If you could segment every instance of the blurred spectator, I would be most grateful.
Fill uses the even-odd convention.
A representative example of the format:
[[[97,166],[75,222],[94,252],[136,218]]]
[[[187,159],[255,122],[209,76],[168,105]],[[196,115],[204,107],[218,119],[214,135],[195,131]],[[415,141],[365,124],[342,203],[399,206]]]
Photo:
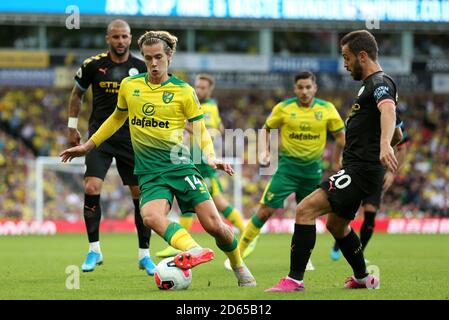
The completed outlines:
[[[69,93],[66,89],[44,88],[0,88],[0,217],[32,218],[32,211],[27,204],[33,195],[27,188],[28,179],[31,173],[25,164],[36,156],[57,156],[62,149],[66,147],[65,131],[67,119],[66,108]],[[449,96],[413,93],[405,96],[400,102],[398,107],[411,140],[408,150],[406,162],[396,177],[395,184],[385,195],[380,215],[412,217],[449,216],[449,126],[446,125],[449,119]],[[221,90],[217,87],[215,96],[222,110],[222,120],[227,129],[260,129],[274,105],[293,94],[284,90]],[[52,218],[73,220],[82,219],[82,208],[78,199],[82,193],[82,167],[77,174],[59,171],[45,171],[44,187],[45,191],[45,218]],[[102,203],[104,213],[106,218],[123,218],[132,213],[132,203],[121,200],[128,197],[127,190],[121,186],[120,178],[115,174],[109,174]],[[260,176],[258,164],[244,164],[242,174],[243,196],[242,201],[244,214],[248,218],[257,206],[269,176]],[[352,102],[352,93],[337,92],[320,92],[319,96],[334,103],[344,119]],[[295,205],[291,198],[284,213],[293,217]],[[85,140],[87,137],[87,121],[80,121],[80,130]],[[331,151],[328,147],[324,155],[324,166],[328,170]],[[233,181],[222,175],[223,184],[231,189]],[[79,117],[87,117],[89,109],[85,104]]]

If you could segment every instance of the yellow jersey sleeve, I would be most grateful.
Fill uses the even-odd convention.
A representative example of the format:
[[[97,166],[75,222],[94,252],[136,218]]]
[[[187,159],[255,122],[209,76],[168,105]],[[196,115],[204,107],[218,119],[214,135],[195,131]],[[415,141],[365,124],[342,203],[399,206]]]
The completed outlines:
[[[329,115],[327,127],[328,131],[332,133],[335,133],[343,130],[345,126],[343,121],[341,117],[335,107],[332,103],[329,103],[330,107],[329,108]]]
[[[279,128],[283,123],[282,103],[278,103],[273,109],[271,113],[268,117],[265,123],[265,127],[268,129]]]
[[[128,110],[128,105],[126,99],[126,83],[128,82],[127,78],[126,78],[122,80],[120,86],[117,101],[117,109],[124,111]]]
[[[116,131],[122,127],[126,120],[128,116],[127,110],[120,110],[117,106],[113,113],[107,118],[96,132],[90,139],[94,142],[97,147],[102,143],[113,135]]]
[[[219,128],[222,122],[222,120],[219,113],[219,109],[217,105],[215,108],[214,117],[214,121],[216,125],[217,128]]]
[[[201,106],[195,92],[190,86],[187,91],[186,97],[184,101],[184,114],[186,118],[187,118],[189,122],[192,122],[203,118],[204,116]]]

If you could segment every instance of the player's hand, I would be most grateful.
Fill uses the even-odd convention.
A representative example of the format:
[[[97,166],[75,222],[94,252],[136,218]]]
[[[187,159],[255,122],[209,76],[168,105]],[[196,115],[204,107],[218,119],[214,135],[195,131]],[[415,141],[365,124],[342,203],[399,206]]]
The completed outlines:
[[[221,170],[225,172],[229,175],[232,176],[234,173],[234,171],[231,165],[215,158],[216,157],[210,156],[212,157],[208,157],[208,164],[214,169]]]
[[[81,140],[80,132],[75,128],[68,128],[68,142],[69,146],[76,146],[80,145],[80,138]]]
[[[260,152],[259,161],[262,166],[268,166],[270,162],[270,152],[265,150]]]
[[[383,190],[386,191],[390,188],[394,181],[395,175],[394,173],[388,170],[385,172],[384,179]]]
[[[381,144],[380,149],[380,160],[383,165],[389,170],[394,173],[396,172],[398,164],[397,160],[394,154],[394,151],[390,144]]]
[[[72,159],[86,155],[89,151],[95,147],[95,144],[90,140],[87,141],[87,142],[81,145],[70,148],[65,150],[60,153],[61,161],[64,162],[71,161]]]

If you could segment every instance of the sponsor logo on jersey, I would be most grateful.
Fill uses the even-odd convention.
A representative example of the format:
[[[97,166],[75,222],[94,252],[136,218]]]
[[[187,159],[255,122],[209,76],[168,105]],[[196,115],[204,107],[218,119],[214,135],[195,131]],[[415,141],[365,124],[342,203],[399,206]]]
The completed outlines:
[[[356,103],[351,106],[351,110],[347,118],[345,123],[346,125],[348,124],[348,120],[353,116],[354,116],[357,111],[360,110],[361,106],[357,103]]]
[[[104,68],[99,68],[98,70],[104,75],[106,75],[108,68],[106,67]]]
[[[140,96],[140,90],[139,89],[135,89],[133,92],[133,96]]]
[[[320,138],[320,134],[301,133],[296,133],[294,132],[289,135],[290,140],[291,139],[303,141],[301,140],[317,140]]]
[[[131,124],[135,126],[138,126],[143,128],[147,127],[158,128],[169,128],[169,121],[159,121],[154,118],[148,118],[144,117],[140,118],[137,118],[137,116],[133,116],[135,117],[131,120]]]
[[[174,97],[174,93],[166,91],[164,91],[163,94],[162,98],[163,102],[167,104],[171,102],[172,101]]]
[[[311,130],[311,126],[309,122],[301,122],[299,126],[299,129],[302,131],[309,131]]]
[[[142,106],[142,112],[147,116],[153,116],[155,113],[155,106],[151,103],[147,103]]]
[[[101,81],[100,83],[99,81],[99,86],[104,89],[106,93],[117,93],[119,92],[120,82],[112,81]]]

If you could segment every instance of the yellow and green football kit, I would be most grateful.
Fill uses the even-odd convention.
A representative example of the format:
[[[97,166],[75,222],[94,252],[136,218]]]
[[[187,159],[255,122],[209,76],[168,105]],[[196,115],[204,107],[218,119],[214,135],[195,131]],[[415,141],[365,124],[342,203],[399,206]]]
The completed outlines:
[[[292,98],[283,101],[276,105],[267,119],[265,125],[266,129],[280,129],[281,147],[278,168],[266,187],[259,203],[274,208],[283,208],[285,199],[295,191],[297,203],[317,188],[322,176],[322,155],[326,144],[327,132],[335,133],[344,130],[344,123],[337,111],[332,103],[315,98],[311,106],[307,107],[302,106],[297,98]],[[263,221],[254,213],[246,226],[239,245],[239,251],[244,252],[252,241],[257,237],[266,221]]]
[[[204,115],[193,88],[183,81],[173,76],[161,84],[153,84],[149,82],[147,72],[135,76],[126,78],[121,82],[118,97],[117,106],[114,112],[90,139],[98,146],[122,126],[128,117],[128,120],[135,159],[134,173],[138,176],[140,191],[140,208],[150,201],[158,199],[167,199],[172,205],[175,195],[182,211],[192,211],[195,205],[211,198],[206,186],[199,172],[192,162],[188,148],[182,144],[185,121],[198,122],[200,131],[196,141],[205,156],[214,156],[213,143],[203,120]],[[174,221],[165,230],[163,237],[168,243],[177,249],[185,251],[199,246],[185,229]],[[217,244],[238,267],[241,263],[235,236],[231,243],[225,244]]]
[[[315,98],[311,107],[302,107],[297,98],[292,98],[283,101],[275,106],[266,121],[265,126],[268,129],[280,128],[281,146],[278,169],[268,184],[260,202],[273,208],[282,208],[284,200],[292,193],[296,191],[296,201],[298,202],[313,191],[320,182],[322,175],[322,156],[326,143],[327,131],[334,133],[344,130],[344,123],[333,104],[329,102]]]
[[[135,165],[134,172],[138,177],[141,190],[140,204],[141,208],[145,203],[155,199],[167,199],[171,204],[175,195],[184,210],[191,210],[198,203],[211,198],[200,174],[191,160],[188,148],[181,143],[186,119],[190,122],[199,121],[204,122],[204,115],[193,88],[181,80],[172,75],[165,83],[155,85],[149,82],[145,73],[123,79],[120,87],[116,109],[111,118],[105,121],[106,132],[121,126],[128,116],[131,139],[135,156]],[[205,141],[198,142],[206,154],[214,154],[212,142],[209,137],[209,142]],[[102,142],[101,132],[97,132],[92,138],[96,145]],[[203,122],[204,132],[207,131]]]

